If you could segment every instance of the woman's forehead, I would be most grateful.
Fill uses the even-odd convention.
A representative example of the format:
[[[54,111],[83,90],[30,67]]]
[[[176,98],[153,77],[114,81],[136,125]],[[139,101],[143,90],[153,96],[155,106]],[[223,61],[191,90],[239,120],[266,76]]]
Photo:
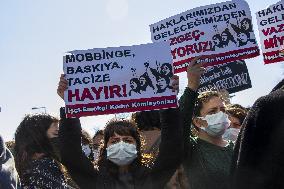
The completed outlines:
[[[209,109],[216,108],[225,107],[224,102],[220,99],[222,98],[216,97],[215,96],[211,98],[208,102],[204,102],[202,108],[203,111],[205,111]]]
[[[130,135],[120,135],[114,132],[114,134],[109,138],[134,138]]]

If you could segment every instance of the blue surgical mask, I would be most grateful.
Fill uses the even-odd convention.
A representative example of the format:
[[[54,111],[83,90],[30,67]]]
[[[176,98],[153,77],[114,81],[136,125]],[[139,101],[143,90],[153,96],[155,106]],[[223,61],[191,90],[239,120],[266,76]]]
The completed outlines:
[[[92,152],[92,151],[89,145],[82,145],[82,149],[84,153],[86,156],[87,157],[89,157]]]
[[[119,166],[125,165],[129,165],[137,156],[137,154],[136,145],[123,142],[122,140],[121,142],[114,144],[110,145],[107,149],[106,147],[107,153],[107,159]]]
[[[223,139],[230,141],[236,142],[235,141],[237,140],[238,135],[240,131],[240,129],[234,128],[228,128],[224,134],[223,135]]]
[[[229,127],[230,123],[229,118],[228,120],[228,115],[221,111],[215,114],[207,115],[204,117],[198,117],[201,119],[207,121],[208,126],[206,127],[201,127],[201,129],[205,131],[208,135],[215,137],[219,137],[223,135],[228,127]]]

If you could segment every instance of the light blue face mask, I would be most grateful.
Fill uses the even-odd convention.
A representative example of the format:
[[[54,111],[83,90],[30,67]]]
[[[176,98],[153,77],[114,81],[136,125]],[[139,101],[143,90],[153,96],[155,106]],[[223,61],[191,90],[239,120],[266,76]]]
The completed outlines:
[[[137,156],[137,154],[136,145],[123,142],[122,140],[121,142],[114,144],[110,145],[107,149],[106,147],[107,153],[107,159],[119,166],[125,165],[129,165]]]
[[[92,151],[91,150],[90,146],[88,145],[82,145],[82,149],[84,153],[87,157],[89,157]]]
[[[208,135],[215,137],[219,137],[223,135],[228,127],[229,127],[230,123],[229,118],[228,120],[228,115],[221,111],[215,114],[209,115],[204,116],[206,117],[197,117],[203,120],[207,121],[208,126],[206,127],[201,127],[201,129],[205,131]]]
[[[223,135],[223,139],[228,140],[226,141],[231,141],[235,142],[237,139],[238,135],[240,131],[240,129],[234,128],[228,128]]]

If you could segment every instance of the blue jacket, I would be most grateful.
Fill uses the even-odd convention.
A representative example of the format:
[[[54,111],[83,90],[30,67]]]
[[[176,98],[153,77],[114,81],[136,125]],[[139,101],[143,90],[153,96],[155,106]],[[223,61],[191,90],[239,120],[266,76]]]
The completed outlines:
[[[12,154],[5,145],[3,140],[1,136],[0,137],[0,180],[0,188],[7,189],[18,189],[20,188],[20,184],[18,179],[18,175],[16,170],[15,165],[14,159]]]

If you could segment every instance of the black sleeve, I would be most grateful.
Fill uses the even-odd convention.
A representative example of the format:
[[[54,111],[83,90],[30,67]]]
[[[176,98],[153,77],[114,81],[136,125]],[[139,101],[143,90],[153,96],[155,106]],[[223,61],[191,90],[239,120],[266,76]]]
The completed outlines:
[[[92,179],[95,183],[96,175],[97,177],[97,172],[93,164],[83,153],[81,145],[81,126],[79,118],[66,118],[65,119],[63,115],[60,121],[59,135],[60,139],[60,146],[61,160],[63,165],[65,165],[73,180],[80,186],[84,185],[84,181],[87,179]]]
[[[187,87],[186,88],[183,95],[181,97],[179,101],[181,117],[184,131],[183,133],[184,147],[184,156],[187,157],[189,156],[192,148],[191,139],[191,126],[194,108],[195,103],[198,95],[198,93],[194,91]]]
[[[161,142],[159,148],[159,152],[158,156],[155,161],[152,170],[153,177],[159,184],[159,186],[163,186],[171,177],[174,173],[177,168],[180,164],[182,159],[183,147],[182,134],[183,136],[182,130],[182,126],[180,123],[179,109],[166,109],[160,111],[161,131]]]

